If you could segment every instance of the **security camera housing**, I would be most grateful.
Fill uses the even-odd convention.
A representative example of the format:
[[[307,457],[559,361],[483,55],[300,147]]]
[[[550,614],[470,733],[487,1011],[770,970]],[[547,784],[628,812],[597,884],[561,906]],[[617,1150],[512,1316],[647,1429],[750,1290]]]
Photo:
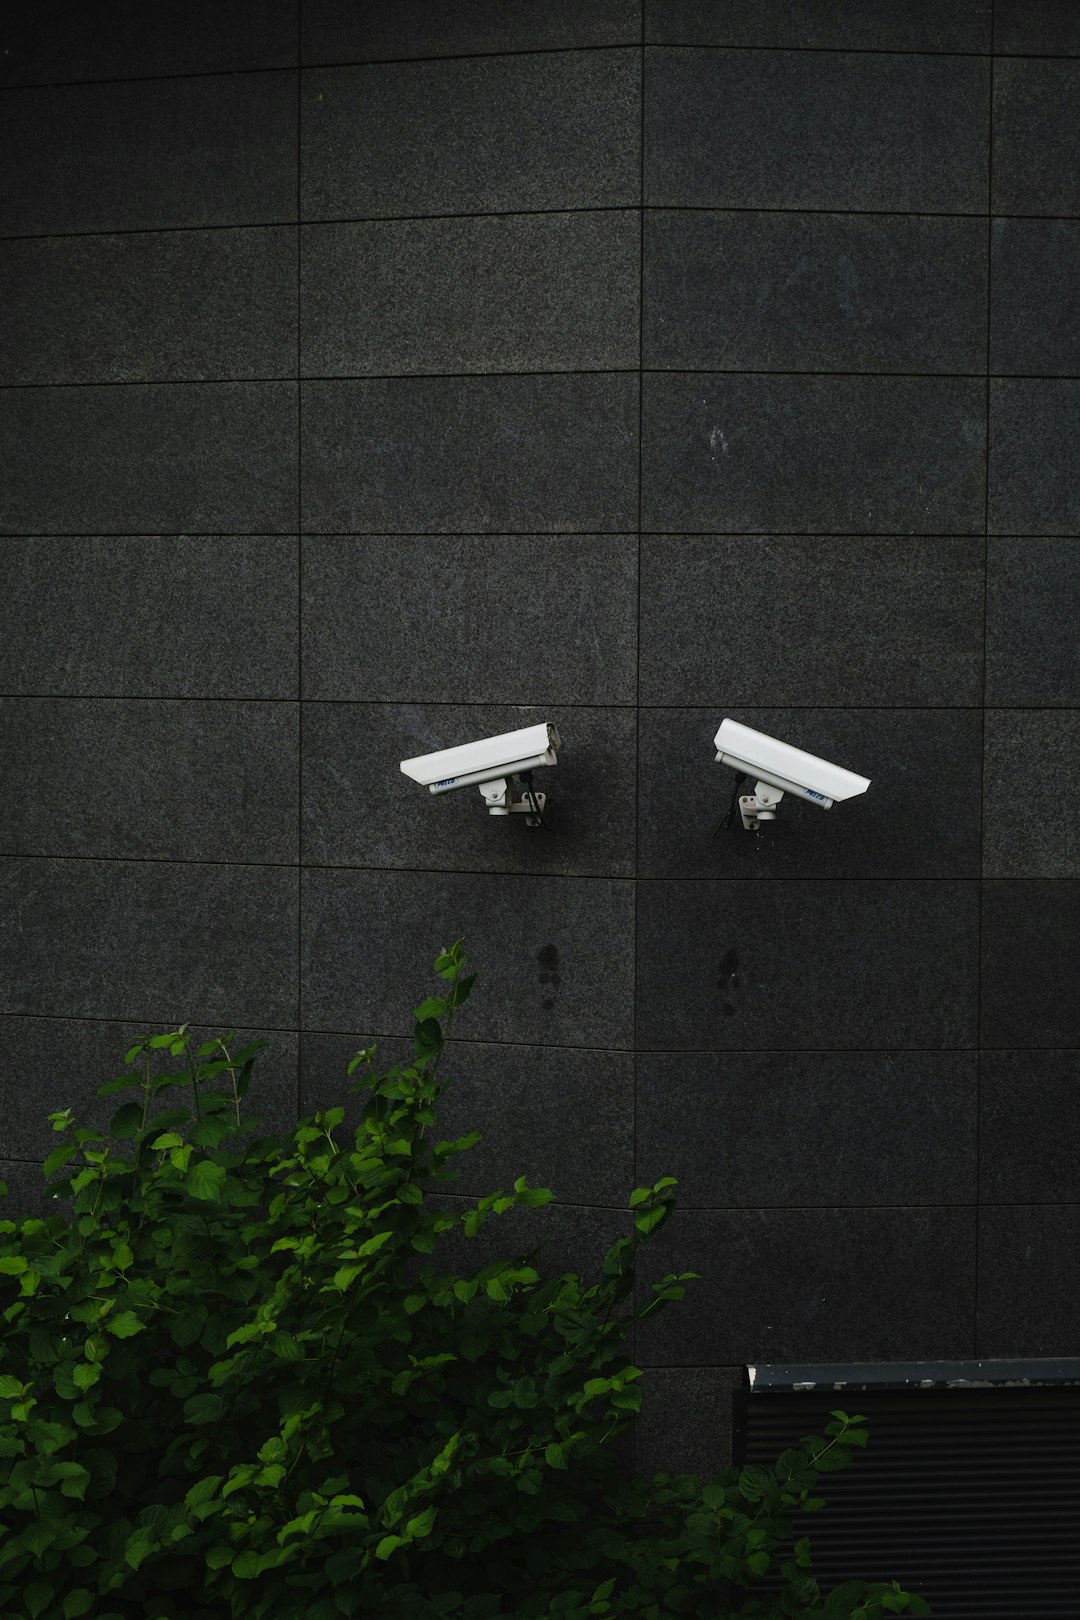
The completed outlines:
[[[545,722],[534,726],[401,762],[401,771],[436,795],[473,785],[478,786],[490,815],[503,816],[523,812],[528,826],[547,826],[550,818],[544,814],[548,796],[532,788],[531,773],[537,767],[555,765],[560,739],[555,727]],[[520,778],[521,798],[513,799],[511,783]]]
[[[554,766],[560,741],[556,727],[545,723],[400,762],[400,771],[428,788],[432,794],[440,794],[473,785],[478,785],[543,766]]]
[[[716,760],[757,782],[755,793],[739,800],[744,827],[755,829],[760,820],[775,820],[776,805],[785,793],[792,793],[826,810],[835,803],[865,793],[871,780],[725,717],[715,737]]]

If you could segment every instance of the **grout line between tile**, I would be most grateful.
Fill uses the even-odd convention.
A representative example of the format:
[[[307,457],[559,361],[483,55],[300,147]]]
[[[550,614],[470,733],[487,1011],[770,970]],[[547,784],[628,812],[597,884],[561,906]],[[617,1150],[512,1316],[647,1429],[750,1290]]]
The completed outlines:
[[[639,60],[640,111],[639,124],[639,272],[637,326],[638,349],[637,498],[636,598],[635,607],[635,738],[634,806],[634,878],[640,875],[641,811],[641,609],[643,482],[643,400],[644,390],[643,359],[645,218],[644,207],[646,74],[645,27],[645,4],[641,8],[641,48]],[[631,977],[632,1115],[631,1155],[634,1186],[638,1184],[639,1145],[638,1140],[638,1001],[638,910],[639,892],[635,885],[634,894]],[[639,1337],[638,1324],[635,1320],[631,1335],[631,1352],[636,1360]],[[635,1429],[631,1435],[632,1458],[635,1468],[638,1454],[638,1438]]]
[[[294,72],[299,76],[312,72],[430,66],[463,61],[483,63],[542,56],[575,56],[585,53],[627,53],[633,49],[734,54],[800,55],[865,57],[872,56],[990,61],[994,54],[1003,59],[1061,62],[1077,60],[1077,52],[995,51],[992,42],[987,50],[976,50],[880,45],[802,45],[789,42],[690,41],[641,38],[598,42],[571,42],[548,46],[538,45],[518,50],[466,51],[395,57],[352,57],[305,61],[302,52],[297,61],[283,64],[219,68],[193,68],[183,72],[80,79],[48,79],[0,86],[0,95],[47,90],[76,90],[105,86],[126,86],[200,79],[252,77]]]
[[[988,1201],[977,1207],[969,1201],[946,1202],[934,1201],[903,1203],[888,1202],[874,1203],[859,1201],[841,1204],[779,1204],[767,1202],[727,1204],[678,1204],[673,1216],[676,1220],[690,1216],[747,1215],[762,1213],[817,1215],[847,1214],[852,1212],[918,1214],[936,1211],[946,1214],[964,1211],[977,1216],[978,1208],[1015,1210],[1080,1209],[1080,1200],[1057,1200],[1034,1203],[1026,1201]],[[631,1211],[626,1203],[602,1203],[560,1198],[556,1196],[547,1207],[551,1209],[580,1210],[628,1217]],[[453,1205],[472,1205],[483,1193],[446,1190],[439,1187],[431,1189],[429,1197]],[[43,1160],[15,1155],[1,1155],[0,1163],[40,1168]]]
[[[960,541],[966,539],[985,540],[985,528],[888,531],[827,529],[800,531],[789,528],[784,530],[689,528],[685,524],[640,531],[642,537],[670,540],[687,540],[741,538],[840,540],[854,542],[881,539]],[[399,538],[449,538],[469,540],[499,540],[519,538],[584,539],[619,538],[628,540],[639,532],[633,529],[516,529],[400,531],[385,529],[327,530],[303,527],[303,538],[337,541],[369,542]],[[0,541],[45,541],[61,539],[106,539],[118,541],[140,538],[223,538],[237,540],[252,538],[282,539],[292,537],[292,530],[177,531],[152,522],[137,529],[100,531],[82,530],[0,530]],[[1048,532],[1045,527],[1037,531],[993,531],[991,538],[1069,543],[1080,538],[1080,530]]]
[[[783,54],[806,55],[884,56],[914,58],[986,59],[990,52],[978,51],[902,48],[884,46],[811,46],[743,43],[705,44],[637,39],[588,43],[572,43],[497,51],[462,51],[413,56],[372,58],[363,56],[323,61],[304,61],[302,51],[296,62],[267,66],[192,69],[185,72],[77,79],[44,80],[0,86],[0,95],[12,95],[43,90],[76,90],[107,86],[134,86],[199,79],[231,79],[296,73],[298,78],[305,73],[358,69],[434,66],[452,62],[468,61],[480,63],[543,56],[577,56],[581,54],[618,53],[625,55],[635,49]],[[1023,53],[1025,58],[1036,53]]]
[[[774,875],[732,876],[691,871],[681,876],[637,876],[632,872],[554,871],[540,868],[530,869],[395,866],[309,861],[223,859],[203,856],[153,856],[56,853],[0,848],[0,861],[127,866],[209,867],[277,872],[433,877],[452,879],[468,877],[528,881],[587,882],[658,887],[691,884],[729,885],[733,883],[823,885],[834,887],[937,885],[967,887],[981,883],[1011,884],[1060,883],[1079,879],[1023,874],[980,878],[976,872],[958,876],[922,875],[848,876]]]
[[[296,368],[297,376],[296,407],[297,521],[296,556],[297,570],[296,626],[297,642],[297,745],[296,778],[297,807],[296,856],[298,864],[302,862],[304,850],[303,700],[303,573],[304,559],[302,538],[303,484],[302,458],[303,454],[302,413],[303,389],[298,385],[302,366],[302,347],[303,231],[297,228],[296,261]],[[296,978],[295,1001],[299,1024],[303,1024],[304,977],[303,972],[303,922],[304,884],[297,882],[296,946]],[[301,74],[296,72],[297,143],[296,154],[296,207],[298,220],[301,214],[302,112]],[[296,0],[297,64],[302,60],[302,0]],[[301,1077],[297,1072],[297,1109],[299,1114]]]
[[[814,380],[864,380],[884,383],[909,380],[922,382],[981,381],[985,378],[1005,382],[1080,383],[1079,373],[987,373],[986,369],[963,371],[719,367],[610,367],[507,370],[487,371],[392,372],[338,373],[319,375],[239,376],[206,378],[152,377],[133,379],[55,380],[0,383],[0,393],[78,391],[94,389],[249,388],[292,386],[302,394],[305,384],[355,385],[386,381],[400,383],[493,381],[535,379],[572,379],[654,377],[803,378]]]
[[[1065,1055],[1080,1053],[1080,1046],[1057,1045],[1053,1047],[975,1046],[936,1047],[898,1046],[873,1048],[834,1046],[694,1048],[638,1047],[637,1055],[646,1059],[708,1057],[719,1060],[777,1055],[796,1057],[812,1055],[832,1056],[841,1055],[888,1056],[917,1054],[951,1060],[993,1052],[1024,1055],[1034,1052]],[[373,1031],[358,1024],[348,1028],[278,1026],[256,1019],[241,1020],[239,1027],[248,1031],[316,1039],[323,1038],[353,1039],[360,1036],[376,1041],[409,1041],[409,1031]],[[631,1047],[591,1045],[585,1043],[510,1041],[490,1036],[463,1037],[455,1034],[452,1046],[478,1046],[558,1052],[581,1052],[627,1058],[636,1055]],[[144,1025],[163,1014],[113,1016],[8,1010],[0,1014],[0,1020],[102,1024],[118,1026]],[[195,1014],[190,1021],[204,1029],[226,1027],[220,1020]]]
[[[554,215],[638,212],[637,205],[629,199],[613,204],[591,203],[573,206],[462,211],[447,213],[327,216],[279,220],[240,220],[219,224],[197,224],[169,223],[133,226],[104,226],[68,231],[0,233],[0,251],[4,243],[90,239],[115,236],[179,234],[356,225],[372,226],[479,219],[508,219]],[[669,203],[649,203],[641,209],[642,214],[685,213],[772,215],[802,215],[896,219],[939,219],[976,222],[986,217],[982,208],[958,211],[891,208],[858,209],[808,205],[782,207],[766,205]],[[1044,213],[1028,214],[1000,211],[994,213],[995,220],[1055,223],[1080,221],[1080,214]]]
[[[989,96],[986,251],[987,274],[985,356],[986,369],[984,479],[984,519],[981,694],[982,698],[982,733],[980,753],[979,820],[979,872],[984,880],[987,874],[986,848],[987,648],[989,554],[990,542],[991,378],[993,315],[993,249],[994,59],[991,53]],[[976,1069],[975,1147],[976,1228],[973,1267],[973,1290],[972,1355],[979,1356],[980,1281],[979,1263],[982,1176],[981,1163],[981,1126],[982,1108],[981,1085],[982,1058],[980,1054]],[[976,932],[976,1027],[980,1044],[983,1036],[984,912],[984,885],[982,881],[979,886]],[[993,49],[994,9],[991,4],[991,45]]]
[[[266,705],[273,704],[352,708],[452,708],[545,709],[597,711],[642,709],[654,713],[711,712],[735,708],[746,711],[801,710],[809,712],[930,713],[983,713],[983,703],[912,703],[837,704],[824,702],[797,702],[780,698],[733,699],[729,693],[710,702],[679,702],[664,700],[636,703],[629,700],[603,699],[572,701],[556,697],[503,698],[465,696],[458,701],[408,696],[384,698],[362,696],[320,697],[278,697],[256,694],[214,694],[195,692],[0,692],[0,702],[24,703],[81,702]],[[997,703],[984,706],[991,712],[1071,713],[1076,703]]]

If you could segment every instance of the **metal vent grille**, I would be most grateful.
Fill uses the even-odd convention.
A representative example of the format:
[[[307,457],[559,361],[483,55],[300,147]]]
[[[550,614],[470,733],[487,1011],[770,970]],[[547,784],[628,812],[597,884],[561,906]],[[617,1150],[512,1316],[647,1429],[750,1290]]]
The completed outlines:
[[[937,1620],[1076,1620],[1080,1613],[1080,1388],[1061,1377],[1048,1384],[987,1379],[985,1363],[977,1386],[938,1367],[939,1378],[899,1380],[901,1387],[866,1386],[869,1369],[831,1368],[829,1374],[847,1374],[842,1389],[811,1376],[827,1369],[783,1369],[792,1378],[786,1391],[767,1380],[744,1400],[739,1451],[744,1460],[767,1462],[806,1433],[820,1433],[834,1407],[867,1414],[871,1444],[847,1471],[821,1478],[826,1508],[802,1521],[812,1541],[815,1573],[825,1589],[848,1578],[895,1579],[930,1602]],[[811,1381],[814,1389],[793,1387]]]

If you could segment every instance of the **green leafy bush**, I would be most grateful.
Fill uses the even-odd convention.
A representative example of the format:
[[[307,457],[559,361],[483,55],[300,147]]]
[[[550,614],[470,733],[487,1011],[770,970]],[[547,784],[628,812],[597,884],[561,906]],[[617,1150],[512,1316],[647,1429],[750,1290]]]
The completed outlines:
[[[439,1141],[436,1130],[445,1031],[473,984],[456,945],[435,962],[445,988],[415,1010],[414,1062],[378,1073],[372,1048],[353,1059],[362,1117],[352,1133],[339,1106],[302,1120],[290,1138],[258,1135],[242,1110],[260,1041],[235,1051],[226,1037],[191,1052],[189,1029],[145,1036],[126,1054],[127,1071],[98,1094],[123,1098],[106,1131],[78,1125],[67,1112],[50,1116],[61,1140],[45,1166],[59,1210],[45,1219],[0,1222],[0,1612],[9,1620],[171,1620],[486,1617],[862,1616],[929,1612],[897,1588],[852,1583],[823,1598],[791,1516],[817,1508],[817,1476],[846,1463],[866,1432],[843,1413],[770,1468],[735,1469],[703,1487],[690,1477],[634,1480],[617,1445],[639,1411],[641,1375],[625,1351],[632,1323],[680,1296],[689,1275],[667,1276],[635,1310],[632,1290],[639,1248],[672,1210],[672,1181],[632,1193],[633,1230],[604,1256],[600,1281],[540,1276],[531,1253],[469,1267],[461,1261],[480,1232],[511,1210],[546,1204],[552,1195],[525,1182],[475,1201],[438,1199],[455,1182],[454,1160],[479,1138]],[[767,1575],[778,1590],[753,1601],[746,1591]]]

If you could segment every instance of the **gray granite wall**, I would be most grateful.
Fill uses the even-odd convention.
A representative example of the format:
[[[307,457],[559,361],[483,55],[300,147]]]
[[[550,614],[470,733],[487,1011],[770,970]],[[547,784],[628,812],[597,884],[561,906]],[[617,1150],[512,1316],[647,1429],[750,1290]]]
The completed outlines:
[[[656,1457],[706,1467],[722,1447],[724,1389],[743,1360],[1038,1355],[1076,1351],[1080,708],[1080,14],[1070,1],[754,0],[480,0],[311,0],[114,4],[56,23],[44,7],[9,7],[0,39],[1,687],[4,1008],[0,1154],[18,1200],[35,1200],[45,1109],[87,1097],[114,1070],[130,1027],[181,1019],[273,1032],[265,1098],[278,1119],[333,1096],[357,1036],[395,1048],[436,948],[461,933],[482,977],[461,1029],[459,1118],[487,1131],[471,1171],[478,1188],[522,1170],[555,1186],[558,1258],[585,1262],[618,1230],[634,1182],[675,1173],[682,1198],[655,1260],[703,1273],[685,1304],[640,1337],[639,1357],[657,1371],[645,1438]],[[867,774],[871,793],[827,816],[795,803],[763,837],[711,835],[731,781],[712,764],[711,735],[725,712]],[[399,759],[543,718],[561,728],[557,832],[489,820],[471,792],[436,802],[399,775]]]

